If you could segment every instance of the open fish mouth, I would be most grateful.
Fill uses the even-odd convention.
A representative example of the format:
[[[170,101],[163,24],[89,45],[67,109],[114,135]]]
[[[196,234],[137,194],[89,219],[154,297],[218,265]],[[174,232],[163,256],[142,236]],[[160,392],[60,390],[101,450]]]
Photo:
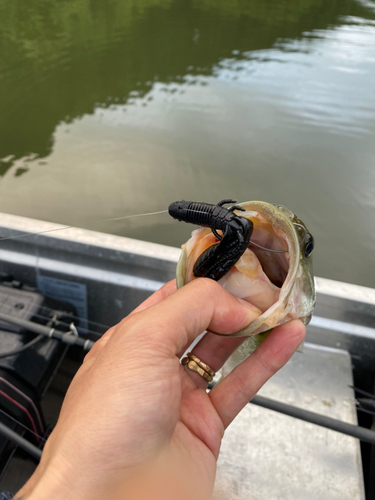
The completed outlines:
[[[250,219],[254,225],[250,243],[241,257],[234,265],[218,282],[228,291],[237,297],[248,301],[260,310],[261,315],[245,328],[228,336],[250,336],[264,332],[292,319],[300,318],[306,325],[310,320],[315,303],[315,292],[312,265],[313,238],[301,220],[289,209],[264,202],[255,201],[240,204],[246,211],[235,211],[236,215]],[[177,268],[177,284],[180,287],[196,278],[193,271],[195,262],[202,253],[218,241],[209,228],[202,227],[192,232],[192,236],[182,247],[182,253]]]

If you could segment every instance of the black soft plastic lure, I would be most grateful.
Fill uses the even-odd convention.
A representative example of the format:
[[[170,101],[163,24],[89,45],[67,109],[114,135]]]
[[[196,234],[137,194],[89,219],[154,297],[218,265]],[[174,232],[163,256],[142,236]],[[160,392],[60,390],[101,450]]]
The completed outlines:
[[[201,202],[183,201],[178,201],[170,204],[168,211],[171,216],[178,220],[210,228],[219,241],[218,243],[211,246],[200,255],[195,264],[193,270],[194,276],[199,277],[206,277],[217,281],[221,278],[233,267],[243,254],[248,246],[253,229],[253,224],[250,220],[235,214],[233,210],[239,210],[244,211],[243,207],[235,205],[228,209],[222,206],[225,204],[237,202],[234,200],[228,199],[224,199],[216,205]],[[218,234],[218,230],[222,231],[223,236]]]

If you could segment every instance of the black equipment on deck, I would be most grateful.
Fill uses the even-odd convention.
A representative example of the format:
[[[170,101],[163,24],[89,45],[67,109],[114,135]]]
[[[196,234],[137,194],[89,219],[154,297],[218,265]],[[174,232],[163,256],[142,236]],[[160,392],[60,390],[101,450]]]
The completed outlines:
[[[45,297],[37,291],[9,278],[2,276],[0,287],[0,315],[15,322],[0,320],[0,423],[5,432],[0,432],[0,479],[12,457],[17,446],[11,437],[21,436],[18,445],[30,443],[28,452],[38,459],[38,449],[42,449],[48,430],[41,407],[40,402],[66,353],[68,345],[55,338],[49,338],[35,330],[49,331],[53,329],[59,336],[66,335],[73,320],[77,324],[74,308],[69,304]],[[25,324],[33,327],[25,329]]]

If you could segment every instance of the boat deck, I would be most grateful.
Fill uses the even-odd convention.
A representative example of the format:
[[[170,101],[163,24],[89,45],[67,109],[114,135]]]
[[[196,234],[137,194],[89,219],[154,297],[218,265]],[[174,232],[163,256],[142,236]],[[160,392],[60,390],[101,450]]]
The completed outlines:
[[[95,326],[99,335],[121,319],[163,283],[174,278],[175,268],[179,253],[179,249],[80,229],[69,229],[2,241],[0,251],[0,271],[12,275],[21,281],[59,299],[72,302],[87,328]],[[218,466],[216,500],[285,499],[365,499],[359,440],[252,405],[248,405],[226,433]],[[262,389],[261,394],[353,424],[357,423],[356,402],[352,388],[353,384],[374,393],[375,339],[375,290],[320,278],[316,278],[317,303],[312,322],[308,327],[307,340],[302,353],[296,353],[290,362]],[[4,214],[0,214],[0,238],[62,228],[58,225]],[[364,444],[361,457],[367,457],[364,469],[367,478],[374,446]],[[6,474],[0,482],[0,487],[14,489],[14,476]],[[51,408],[58,408],[59,402],[47,393],[45,404],[52,397]],[[50,388],[58,392],[56,384],[63,376],[60,372]],[[67,358],[61,368],[66,371]],[[13,473],[22,469],[12,466]],[[55,410],[51,411],[51,422]]]
[[[253,405],[248,404],[226,432],[219,459],[214,500],[302,499],[307,500],[364,500],[360,445],[355,438]],[[293,357],[260,391],[260,395],[353,424],[357,424],[350,355],[345,351],[305,343],[302,352],[297,352]]]

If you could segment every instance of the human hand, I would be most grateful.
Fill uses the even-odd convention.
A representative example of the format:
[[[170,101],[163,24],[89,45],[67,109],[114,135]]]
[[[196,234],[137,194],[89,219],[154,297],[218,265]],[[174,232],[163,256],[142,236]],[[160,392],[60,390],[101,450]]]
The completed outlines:
[[[276,328],[256,351],[208,393],[206,380],[180,364],[179,359],[194,339],[207,328],[220,333],[231,333],[244,327],[260,314],[260,310],[241,302],[212,280],[198,279],[176,291],[174,282],[169,282],[117,325],[109,330],[93,347],[69,387],[57,425],[47,442],[38,469],[16,497],[24,500],[113,499],[190,499],[208,500],[212,496],[217,459],[224,430],[266,381],[285,364],[303,340],[305,329],[302,323],[296,320]],[[216,372],[244,339],[221,337],[208,333],[194,348],[193,352]]]

